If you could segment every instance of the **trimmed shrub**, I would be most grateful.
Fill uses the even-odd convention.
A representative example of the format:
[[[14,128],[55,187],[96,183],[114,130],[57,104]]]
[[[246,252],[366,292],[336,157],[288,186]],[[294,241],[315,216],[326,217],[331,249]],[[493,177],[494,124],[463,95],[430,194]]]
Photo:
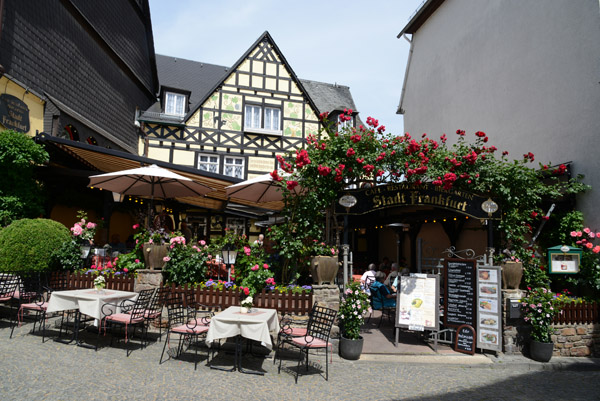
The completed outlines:
[[[16,272],[45,271],[49,270],[52,256],[55,250],[60,248],[63,243],[70,240],[69,230],[62,224],[53,220],[45,219],[22,219],[14,222],[0,232],[0,272]]]

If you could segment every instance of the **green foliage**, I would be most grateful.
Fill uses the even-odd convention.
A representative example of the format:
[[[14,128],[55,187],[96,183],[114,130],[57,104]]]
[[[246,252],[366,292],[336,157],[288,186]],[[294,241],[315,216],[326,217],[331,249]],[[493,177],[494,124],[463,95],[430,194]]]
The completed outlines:
[[[207,246],[200,248],[198,246],[185,244],[185,239],[181,236],[177,236],[170,239],[169,251],[166,257],[167,262],[163,270],[163,275],[167,283],[173,283],[177,285],[183,285],[189,283],[200,282],[206,276],[207,264],[210,255]]]
[[[364,316],[368,313],[369,307],[369,296],[361,287],[360,283],[356,282],[351,282],[347,287],[342,301],[339,308],[339,318],[341,325],[342,335],[348,339],[359,339],[360,335],[360,328],[364,321]]]
[[[128,274],[135,274],[138,269],[143,269],[145,266],[143,260],[139,258],[135,250],[125,254],[120,254],[116,259],[114,264],[114,268],[118,271]]]
[[[530,324],[532,328],[531,337],[535,341],[547,343],[552,343],[551,336],[555,330],[551,327],[555,314],[559,312],[563,306],[563,302],[560,297],[545,287],[538,287],[529,290],[528,294],[525,298],[521,299],[521,303],[524,320]]]
[[[81,244],[74,238],[69,238],[60,245],[52,254],[51,262],[52,270],[67,270],[72,272],[81,269],[83,264],[83,260],[81,257]]]
[[[70,239],[69,231],[65,226],[56,221],[45,219],[22,219],[14,222],[0,232],[0,271],[11,272],[46,271],[51,267],[52,254]]]
[[[35,143],[33,139],[22,133],[8,130],[0,132],[0,171],[3,171],[0,175],[0,225],[7,225],[17,219],[34,217],[43,213],[43,206],[42,185],[34,178],[34,171],[35,167],[49,161],[49,156],[42,146]]]

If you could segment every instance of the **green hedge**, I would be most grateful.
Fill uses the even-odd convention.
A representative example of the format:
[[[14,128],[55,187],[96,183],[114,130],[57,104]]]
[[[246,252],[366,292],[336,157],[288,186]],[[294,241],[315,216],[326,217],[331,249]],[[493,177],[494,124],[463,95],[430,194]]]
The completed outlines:
[[[7,272],[49,271],[53,251],[61,247],[63,243],[70,240],[70,234],[68,229],[60,223],[49,219],[22,219],[14,222],[0,231],[0,271]]]

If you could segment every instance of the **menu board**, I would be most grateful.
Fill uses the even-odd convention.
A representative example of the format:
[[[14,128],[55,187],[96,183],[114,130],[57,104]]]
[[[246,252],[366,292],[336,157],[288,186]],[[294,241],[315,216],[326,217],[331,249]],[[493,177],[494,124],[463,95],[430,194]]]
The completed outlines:
[[[477,272],[477,309],[478,313],[477,322],[477,347],[483,349],[501,351],[502,343],[501,320],[501,268],[498,266],[479,266]]]
[[[405,328],[416,331],[435,330],[439,330],[439,279],[438,275],[412,274],[409,276],[400,276],[400,283],[397,295],[396,322],[395,326]]]
[[[476,264],[476,260],[460,259],[445,259],[445,290],[444,297],[445,305],[444,324],[449,327],[457,327],[463,325],[469,325],[473,327],[476,325],[475,298]]]
[[[468,325],[462,325],[457,328],[455,343],[455,351],[469,354],[473,355],[475,352],[476,334],[474,328]]]

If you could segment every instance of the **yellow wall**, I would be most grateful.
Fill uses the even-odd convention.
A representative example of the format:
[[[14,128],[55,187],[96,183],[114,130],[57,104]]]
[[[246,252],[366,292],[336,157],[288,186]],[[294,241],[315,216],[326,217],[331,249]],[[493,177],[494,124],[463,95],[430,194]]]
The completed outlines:
[[[29,109],[29,118],[30,128],[27,133],[32,136],[33,136],[38,132],[43,132],[43,119],[45,102],[37,96],[29,92],[26,93],[25,88],[24,88],[10,80],[4,76],[0,80],[0,94],[8,94],[17,97],[25,103]],[[10,127],[4,127],[0,120],[0,127],[3,128],[10,129]]]

